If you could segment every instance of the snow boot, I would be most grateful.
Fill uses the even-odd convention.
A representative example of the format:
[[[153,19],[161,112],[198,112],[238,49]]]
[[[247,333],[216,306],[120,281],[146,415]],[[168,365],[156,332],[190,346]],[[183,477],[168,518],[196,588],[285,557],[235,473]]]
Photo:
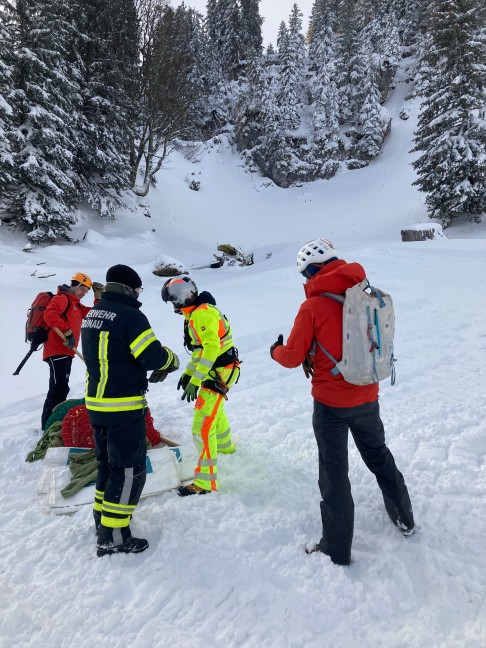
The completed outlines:
[[[144,539],[134,538],[131,534],[130,526],[117,529],[117,538],[122,541],[115,544],[113,537],[114,529],[105,526],[100,524],[98,535],[97,552],[98,557],[120,553],[140,553],[146,550],[149,546],[148,540]]]
[[[409,528],[402,524],[398,525],[397,526],[397,527],[402,534],[403,536],[407,538],[412,536],[415,532],[415,527]]]
[[[182,497],[193,495],[202,495],[212,492],[208,490],[199,487],[194,484],[190,484],[186,486],[182,486],[178,488],[178,495]]]
[[[150,546],[146,539],[140,539],[132,536],[121,545],[114,545],[113,543],[103,544],[97,544],[97,556],[100,557],[120,553],[140,553],[144,551]]]
[[[314,545],[306,546],[305,549],[306,554],[310,555],[316,553],[322,553],[330,557],[331,561],[335,564],[341,566],[349,566],[351,560],[346,561],[342,560],[336,560],[325,551],[323,551],[319,543]]]

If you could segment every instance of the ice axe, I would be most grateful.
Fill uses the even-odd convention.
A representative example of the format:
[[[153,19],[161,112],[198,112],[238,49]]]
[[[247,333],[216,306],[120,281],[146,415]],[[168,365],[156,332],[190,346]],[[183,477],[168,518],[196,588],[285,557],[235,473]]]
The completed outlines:
[[[14,376],[19,375],[20,372],[23,367],[30,357],[37,349],[31,348],[27,353],[13,374]]]
[[[66,340],[66,336],[56,327],[54,327],[53,329],[65,342]],[[73,347],[72,349],[77,356],[84,362],[84,358],[82,354],[80,353],[76,347]]]

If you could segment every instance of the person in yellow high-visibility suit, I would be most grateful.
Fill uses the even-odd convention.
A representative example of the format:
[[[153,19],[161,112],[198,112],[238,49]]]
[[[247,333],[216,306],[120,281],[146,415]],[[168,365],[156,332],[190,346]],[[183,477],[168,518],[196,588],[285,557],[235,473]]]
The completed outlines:
[[[240,372],[237,348],[233,345],[231,328],[227,319],[216,307],[216,303],[212,295],[205,291],[199,294],[194,281],[188,277],[180,277],[167,280],[162,289],[162,300],[173,304],[175,312],[184,314],[184,334],[185,344],[192,353],[189,363],[178,382],[177,389],[183,389],[182,400],[195,401],[192,434],[200,454],[196,468],[193,483],[179,488],[178,493],[182,496],[207,493],[219,489],[217,458],[218,453],[230,454],[235,451],[231,436],[230,426],[224,407],[228,390],[238,380]]]

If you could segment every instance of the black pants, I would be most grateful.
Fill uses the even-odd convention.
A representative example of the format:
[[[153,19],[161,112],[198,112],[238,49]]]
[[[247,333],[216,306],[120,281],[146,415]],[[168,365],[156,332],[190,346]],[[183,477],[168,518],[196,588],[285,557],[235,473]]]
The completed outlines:
[[[94,510],[95,519],[101,523],[99,530],[99,540],[102,545],[112,542],[116,545],[121,544],[131,536],[129,525],[135,508],[140,498],[146,479],[146,433],[145,418],[141,410],[140,415],[127,415],[127,419],[115,425],[100,426],[94,425],[94,437],[98,466]]]
[[[69,380],[71,371],[72,357],[64,355],[52,356],[45,360],[49,366],[50,374],[48,391],[44,405],[41,420],[42,431],[47,421],[51,415],[55,406],[66,400],[69,390]]]
[[[412,507],[403,476],[397,468],[392,454],[385,444],[384,428],[379,413],[378,401],[350,408],[332,408],[314,400],[313,425],[319,452],[319,485],[321,496],[322,539],[319,544],[321,551],[329,555],[333,561],[339,564],[349,564],[350,560],[354,523],[354,506],[348,474],[348,430],[350,429],[357,447],[365,464],[375,476],[382,493],[387,513],[394,524],[409,529],[414,526]]]

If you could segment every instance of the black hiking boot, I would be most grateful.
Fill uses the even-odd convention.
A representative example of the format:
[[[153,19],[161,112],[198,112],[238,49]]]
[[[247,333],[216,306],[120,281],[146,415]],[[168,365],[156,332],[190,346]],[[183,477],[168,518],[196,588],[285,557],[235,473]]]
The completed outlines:
[[[113,543],[103,544],[97,544],[97,556],[100,557],[120,553],[140,553],[144,551],[150,546],[146,539],[142,539],[131,537],[121,545],[114,545]]]
[[[334,564],[342,566],[349,566],[351,560],[341,560],[335,559],[331,556],[325,551],[323,551],[319,543],[314,545],[306,546],[305,549],[306,554],[310,555],[316,553],[321,553],[330,557],[331,560]]]
[[[411,537],[415,532],[415,527],[409,528],[401,524],[396,526],[405,538]]]

